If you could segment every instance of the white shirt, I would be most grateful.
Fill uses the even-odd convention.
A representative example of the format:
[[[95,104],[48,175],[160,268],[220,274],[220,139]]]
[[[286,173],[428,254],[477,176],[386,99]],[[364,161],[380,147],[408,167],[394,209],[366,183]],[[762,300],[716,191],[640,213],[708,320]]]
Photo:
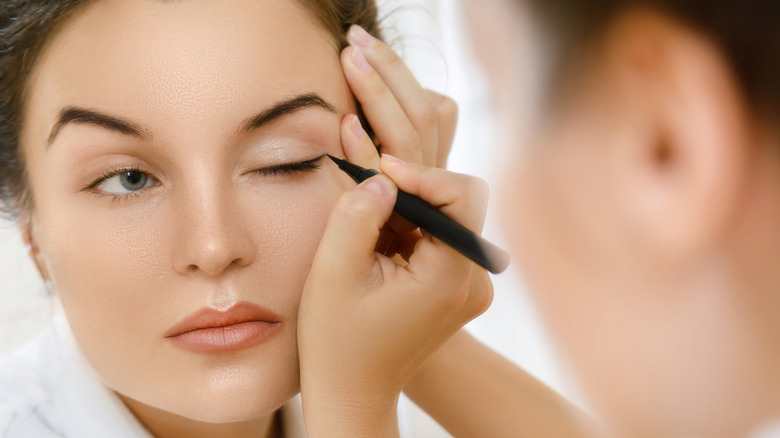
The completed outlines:
[[[763,425],[754,431],[750,436],[750,438],[780,438],[780,421],[777,421],[769,423]]]
[[[133,415],[114,392],[107,388],[83,356],[76,343],[64,317],[56,317],[53,323],[36,338],[11,354],[0,358],[0,438],[153,438]],[[282,407],[285,437],[306,438],[299,396]]]

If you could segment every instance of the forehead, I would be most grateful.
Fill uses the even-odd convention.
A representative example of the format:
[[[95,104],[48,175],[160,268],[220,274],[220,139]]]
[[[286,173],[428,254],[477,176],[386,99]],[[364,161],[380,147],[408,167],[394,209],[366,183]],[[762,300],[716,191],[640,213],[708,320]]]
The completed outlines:
[[[334,95],[346,88],[333,39],[297,0],[232,0],[228,2],[213,0],[160,1],[150,0],[99,0],[80,10],[64,24],[41,55],[29,85],[28,114],[44,112],[43,117],[52,121],[61,107],[68,105],[95,107],[140,119],[145,122],[174,123],[185,121],[188,126],[206,121],[213,125],[246,117],[246,113],[302,91],[318,91],[334,100]]]

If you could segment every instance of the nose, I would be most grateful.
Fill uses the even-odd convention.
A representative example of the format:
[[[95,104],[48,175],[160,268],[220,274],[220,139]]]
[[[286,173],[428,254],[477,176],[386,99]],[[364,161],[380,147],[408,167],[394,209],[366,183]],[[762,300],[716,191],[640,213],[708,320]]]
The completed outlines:
[[[204,190],[192,190],[178,202],[179,220],[175,225],[176,240],[173,256],[174,269],[181,273],[201,272],[210,276],[217,276],[231,269],[250,265],[256,257],[256,249],[253,237],[248,229],[240,207],[229,194],[229,190],[216,190],[212,187]]]

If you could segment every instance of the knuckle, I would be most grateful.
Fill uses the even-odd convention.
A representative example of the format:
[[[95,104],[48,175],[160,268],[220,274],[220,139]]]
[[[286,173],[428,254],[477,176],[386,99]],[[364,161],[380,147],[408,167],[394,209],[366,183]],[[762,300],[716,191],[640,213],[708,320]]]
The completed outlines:
[[[403,65],[404,63],[400,56],[391,48],[387,44],[382,44],[377,47],[378,49],[377,54],[379,58],[382,63],[386,64],[392,68],[395,68]]]
[[[459,313],[469,301],[469,281],[463,281],[451,282],[451,287],[447,288],[443,288],[442,293],[436,294],[436,307],[445,314]]]
[[[488,183],[483,179],[476,177],[469,177],[466,181],[466,192],[470,198],[476,201],[483,200],[488,200],[490,191]]]
[[[389,89],[382,79],[380,78],[376,72],[370,72],[368,76],[368,80],[367,89],[370,94],[377,96],[385,96],[390,92]]]
[[[412,151],[419,150],[421,142],[419,135],[415,128],[412,126],[408,126],[398,133],[397,142],[398,140],[398,148],[407,151]]]
[[[472,291],[469,296],[470,307],[474,316],[477,316],[483,313],[491,306],[494,295],[494,286],[486,270],[475,268],[473,268],[479,272],[474,276]]]
[[[458,104],[453,99],[448,96],[443,96],[441,100],[438,103],[436,107],[439,119],[445,121],[449,122],[453,122],[457,121],[459,110]]]
[[[435,107],[431,104],[425,104],[411,110],[410,113],[410,117],[418,124],[425,126],[431,126],[435,127],[439,122],[439,115]]]

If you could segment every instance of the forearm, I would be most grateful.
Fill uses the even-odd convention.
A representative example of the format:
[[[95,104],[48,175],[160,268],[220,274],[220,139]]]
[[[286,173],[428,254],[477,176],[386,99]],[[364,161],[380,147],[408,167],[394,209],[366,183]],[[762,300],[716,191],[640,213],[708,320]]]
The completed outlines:
[[[577,437],[590,436],[587,431],[584,414],[542,383],[506,359],[461,330],[434,354],[406,386],[405,393],[417,404],[453,435],[459,437],[513,437],[522,436]]]

